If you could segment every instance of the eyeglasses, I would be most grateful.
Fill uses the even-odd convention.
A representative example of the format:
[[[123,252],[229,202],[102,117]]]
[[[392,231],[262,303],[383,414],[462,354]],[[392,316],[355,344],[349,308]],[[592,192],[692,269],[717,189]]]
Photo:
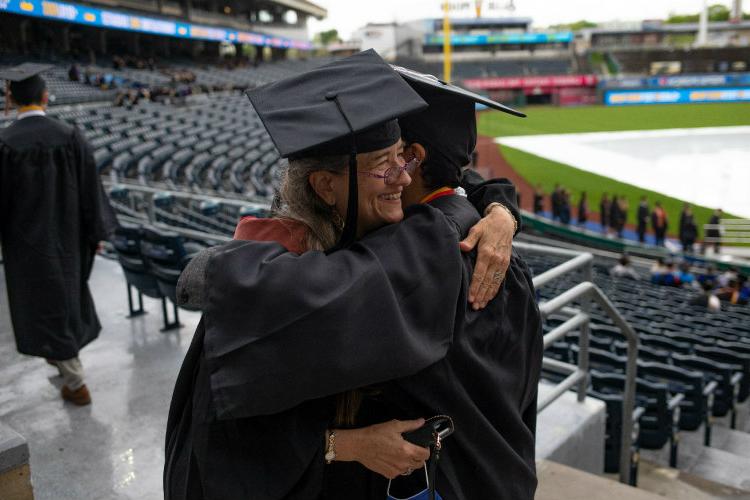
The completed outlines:
[[[387,186],[397,183],[402,173],[405,171],[409,174],[412,175],[419,163],[419,161],[416,157],[411,160],[402,166],[396,166],[388,168],[383,174],[380,174],[367,171],[359,171],[356,173],[376,178],[382,178]]]

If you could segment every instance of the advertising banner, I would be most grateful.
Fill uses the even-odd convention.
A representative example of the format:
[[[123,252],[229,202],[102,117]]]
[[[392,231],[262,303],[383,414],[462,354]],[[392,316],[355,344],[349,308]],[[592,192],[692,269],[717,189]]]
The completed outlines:
[[[598,77],[595,75],[553,75],[551,76],[509,77],[492,77],[482,78],[466,79],[462,82],[467,88],[485,90],[510,89],[519,89],[541,87],[587,87],[596,86]]]
[[[605,104],[613,106],[622,105],[663,104],[692,103],[721,102],[750,102],[750,87],[743,88],[704,88],[657,90],[622,91],[607,91],[604,98]]]
[[[0,0],[0,11],[29,16],[68,22],[95,27],[123,30],[142,33],[201,40],[247,43],[255,45],[308,50],[312,48],[312,43],[217,27],[196,25],[191,23],[134,15],[76,4],[45,0]]]
[[[677,88],[695,87],[718,86],[739,86],[750,85],[750,73],[732,73],[730,74],[705,74],[644,77],[605,78],[601,80],[600,85],[604,88]]]
[[[478,45],[515,44],[567,43],[573,41],[573,32],[560,32],[558,33],[522,33],[500,34],[483,34],[479,35],[461,34],[455,34],[451,35],[451,44],[455,46]],[[443,45],[443,35],[429,34],[425,36],[425,45]]]

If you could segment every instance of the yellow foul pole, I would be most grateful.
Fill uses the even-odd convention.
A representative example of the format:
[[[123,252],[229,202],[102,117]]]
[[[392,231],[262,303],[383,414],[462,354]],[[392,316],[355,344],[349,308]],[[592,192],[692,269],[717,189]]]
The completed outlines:
[[[443,73],[443,80],[449,84],[451,81],[451,73],[452,69],[451,54],[451,35],[450,12],[450,6],[448,1],[444,1],[443,6],[444,15],[443,22],[443,52],[444,56]]]

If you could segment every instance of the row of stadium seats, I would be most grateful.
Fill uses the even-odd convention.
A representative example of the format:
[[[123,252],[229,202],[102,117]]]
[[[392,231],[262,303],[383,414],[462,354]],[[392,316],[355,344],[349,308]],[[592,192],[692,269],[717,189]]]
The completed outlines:
[[[113,243],[114,248],[126,278],[130,318],[145,313],[143,306],[143,295],[161,300],[164,323],[163,332],[180,327],[176,293],[176,287],[179,276],[191,258],[205,247],[192,242],[187,242],[176,233],[160,230],[153,227],[127,224],[122,224],[116,231]],[[168,319],[167,300],[172,301],[173,319]],[[139,305],[135,309],[132,291],[133,287],[136,291]]]
[[[267,217],[268,211],[256,205],[220,202],[210,199],[194,199],[165,192],[151,194],[129,189],[124,186],[116,186],[110,190],[111,203],[117,214],[126,220],[139,221],[146,223],[158,223],[175,228],[183,229],[205,235],[204,243],[211,244],[221,240],[221,237],[231,237],[239,220],[244,216]],[[215,239],[211,235],[216,235],[220,237]]]
[[[128,179],[146,186],[163,184],[170,189],[183,189],[187,191],[241,195],[270,200],[273,194],[273,187],[285,162],[279,156],[260,120],[245,96],[238,92],[191,99],[185,106],[179,107],[147,102],[130,109],[110,106],[103,106],[61,111],[51,110],[49,114],[79,127],[90,142],[99,173],[109,173],[115,180]],[[0,119],[0,128],[8,122]]]
[[[43,73],[46,82],[51,105],[64,105],[106,101],[111,101],[116,93],[116,90],[101,90],[95,87],[78,82],[73,82],[69,80],[67,73],[67,69],[63,67],[57,66]],[[0,107],[3,107],[5,103],[5,90],[4,86],[0,86]],[[9,66],[2,65],[0,69],[4,69]]]
[[[679,431],[696,431],[703,427],[705,445],[710,447],[713,418],[729,416],[729,426],[735,429],[738,404],[748,400],[750,393],[750,308],[726,304],[720,314],[688,306],[691,291],[678,289],[665,289],[650,283],[609,277],[606,266],[595,265],[594,281],[613,302],[639,335],[636,401],[639,429],[634,454],[640,448],[657,450],[669,444],[671,467],[678,467]],[[627,345],[620,331],[598,306],[594,306],[590,314],[591,318],[588,355],[591,372],[589,395],[604,401],[607,407],[607,441],[605,447],[605,465],[608,472],[619,471],[620,432]],[[578,361],[580,332],[572,332],[550,346],[545,352],[546,357],[575,365]],[[583,280],[583,276],[574,273],[546,285],[539,290],[541,298],[552,298]],[[537,275],[561,263],[559,258],[530,254],[524,257]],[[545,334],[567,320],[566,316],[550,315],[544,326]],[[553,382],[560,382],[560,374],[545,370],[542,377]]]

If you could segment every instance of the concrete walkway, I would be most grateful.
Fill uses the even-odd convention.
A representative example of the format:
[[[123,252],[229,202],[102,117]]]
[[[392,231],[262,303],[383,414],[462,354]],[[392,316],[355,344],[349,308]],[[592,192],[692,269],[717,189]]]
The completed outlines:
[[[55,369],[40,358],[22,356],[16,352],[9,316],[3,269],[0,265],[0,416],[0,420],[26,438],[30,448],[32,480],[36,500],[91,500],[131,499],[146,500],[162,498],[162,481],[164,433],[168,408],[176,376],[199,319],[199,314],[181,311],[181,319],[185,327],[175,332],[161,333],[161,310],[159,301],[144,299],[149,314],[135,319],[127,319],[127,302],[124,277],[117,262],[97,258],[90,284],[103,329],[99,338],[80,352],[94,404],[86,407],[77,407],[63,401],[59,395],[61,380]]]

